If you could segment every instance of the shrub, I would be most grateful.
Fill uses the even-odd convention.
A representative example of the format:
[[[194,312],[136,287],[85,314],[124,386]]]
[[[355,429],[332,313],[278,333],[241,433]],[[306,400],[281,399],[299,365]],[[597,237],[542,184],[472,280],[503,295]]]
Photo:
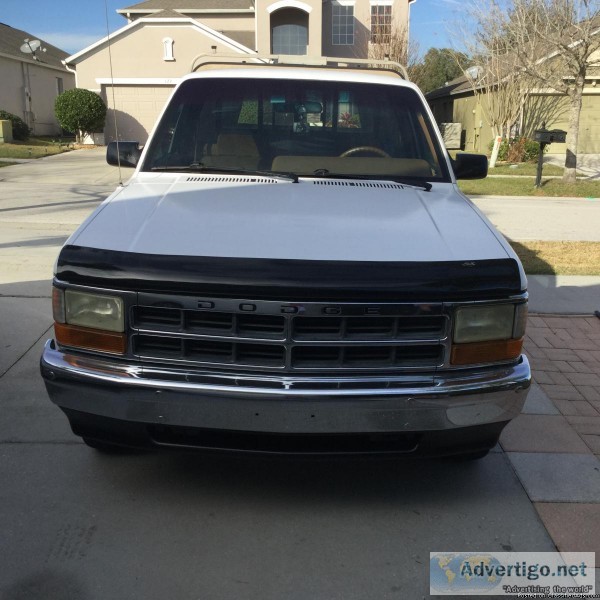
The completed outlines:
[[[504,162],[514,163],[527,162],[533,162],[537,161],[539,152],[539,143],[524,137],[517,137],[519,138],[503,139],[499,149],[498,160]],[[493,148],[493,139],[489,145],[489,151],[491,152]]]
[[[22,119],[15,115],[4,110],[0,110],[0,120],[7,120],[11,121],[12,125],[13,138],[16,140],[20,140],[23,141],[29,139],[30,129],[27,125]]]
[[[62,128],[68,131],[78,132],[78,138],[80,142],[86,134],[103,130],[106,115],[106,106],[101,98],[95,93],[86,89],[72,89],[64,92],[58,96],[55,102],[55,113],[58,121]]]

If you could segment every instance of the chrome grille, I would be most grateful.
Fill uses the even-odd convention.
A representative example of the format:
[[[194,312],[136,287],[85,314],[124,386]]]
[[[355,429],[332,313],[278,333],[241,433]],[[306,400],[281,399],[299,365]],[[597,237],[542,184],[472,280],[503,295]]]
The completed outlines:
[[[180,363],[204,366],[296,373],[306,372],[430,370],[444,363],[448,323],[441,304],[363,304],[283,303],[260,300],[212,299],[140,294],[140,303],[132,308],[130,316],[131,352],[141,359],[152,362]]]

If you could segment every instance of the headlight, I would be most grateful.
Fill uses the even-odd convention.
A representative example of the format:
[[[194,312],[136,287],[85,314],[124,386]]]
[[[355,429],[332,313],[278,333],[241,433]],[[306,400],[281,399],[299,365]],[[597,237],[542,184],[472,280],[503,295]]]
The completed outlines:
[[[502,361],[513,360],[519,357],[522,350],[523,340],[527,317],[527,302],[517,304],[501,304],[470,306],[461,307],[456,310],[454,319],[453,340],[450,361],[452,365],[471,365]]]
[[[127,338],[125,333],[124,314],[124,303],[122,298],[108,295],[83,292],[69,289],[65,290],[54,287],[53,292],[53,306],[55,337],[59,345],[111,353],[116,354],[125,354],[127,346]]]
[[[503,305],[495,305],[468,307],[459,308],[455,313],[454,343],[464,343],[495,340],[503,340],[512,338],[514,321],[515,304],[505,304]]]
[[[115,332],[124,332],[124,319],[123,300],[119,297],[86,293],[67,289],[65,293],[65,319],[67,324]]]

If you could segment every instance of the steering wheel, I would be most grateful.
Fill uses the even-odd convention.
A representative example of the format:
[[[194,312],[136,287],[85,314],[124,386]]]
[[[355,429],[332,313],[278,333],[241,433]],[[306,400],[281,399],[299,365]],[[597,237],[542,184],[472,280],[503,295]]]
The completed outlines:
[[[338,156],[343,157],[348,157],[358,153],[364,152],[368,152],[383,157],[387,158],[391,158],[389,154],[383,150],[377,147],[373,146],[359,146],[348,149]]]

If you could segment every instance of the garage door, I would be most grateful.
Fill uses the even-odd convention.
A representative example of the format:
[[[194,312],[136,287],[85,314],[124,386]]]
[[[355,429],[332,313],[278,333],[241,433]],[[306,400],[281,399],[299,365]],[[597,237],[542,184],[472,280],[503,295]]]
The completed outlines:
[[[116,113],[118,136],[120,140],[135,140],[144,144],[158,117],[173,89],[173,85],[150,86],[128,85],[105,85],[102,91],[108,107],[105,136],[107,142],[116,140],[114,119]],[[113,88],[114,90],[114,104],[113,101]]]

